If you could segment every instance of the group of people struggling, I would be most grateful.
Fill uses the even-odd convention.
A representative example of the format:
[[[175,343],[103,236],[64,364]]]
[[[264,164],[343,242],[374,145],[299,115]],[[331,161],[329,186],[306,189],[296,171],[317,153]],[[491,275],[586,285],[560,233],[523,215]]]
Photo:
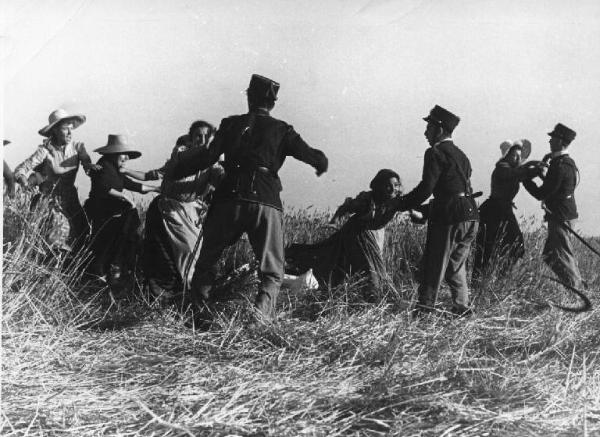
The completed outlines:
[[[565,229],[577,215],[574,193],[580,175],[568,151],[576,132],[560,123],[549,133],[550,152],[542,160],[523,163],[530,154],[531,144],[526,140],[502,143],[501,156],[491,176],[491,196],[478,208],[470,181],[472,170],[468,157],[451,139],[460,117],[437,105],[426,116],[425,138],[430,147],[425,151],[422,181],[411,191],[404,194],[400,176],[394,170],[381,169],[370,182],[369,190],[347,199],[336,211],[330,223],[339,225],[336,231],[323,241],[284,247],[280,170],[288,155],[312,166],[319,177],[329,169],[325,153],[308,145],[290,124],[270,116],[278,97],[279,82],[254,74],[247,89],[248,112],[223,119],[218,129],[203,121],[193,122],[188,134],[180,137],[164,167],[146,172],[130,169],[128,160],[141,156],[122,135],[109,135],[107,145],[95,151],[104,156],[93,165],[82,143],[71,141],[71,131],[84,122],[85,117],[56,110],[40,133],[47,138],[34,154],[15,169],[14,179],[25,187],[31,184],[30,173],[41,173],[40,191],[48,194],[70,223],[69,241],[77,243],[84,236],[87,223],[91,223],[92,272],[102,279],[116,266],[131,268],[136,246],[133,236],[141,223],[136,209],[124,190],[159,193],[148,207],[143,247],[145,276],[153,293],[171,295],[185,289],[193,305],[200,312],[211,305],[218,263],[224,250],[245,233],[255,255],[260,285],[254,304],[260,315],[272,320],[282,281],[311,270],[321,287],[336,286],[354,274],[364,277],[367,287],[379,287],[388,280],[383,259],[385,227],[398,212],[409,211],[414,221],[428,224],[416,305],[412,313],[416,318],[435,311],[437,295],[443,279],[448,283],[452,296],[451,315],[466,316],[471,314],[466,264],[472,245],[476,242],[474,278],[479,279],[493,267],[507,270],[524,252],[523,237],[513,211],[513,201],[521,185],[545,205],[548,234],[542,257],[564,283],[580,289],[582,282],[569,234]],[[80,163],[91,178],[91,194],[82,209],[73,183]],[[162,178],[160,188],[141,183]],[[541,186],[533,180],[540,177]]]

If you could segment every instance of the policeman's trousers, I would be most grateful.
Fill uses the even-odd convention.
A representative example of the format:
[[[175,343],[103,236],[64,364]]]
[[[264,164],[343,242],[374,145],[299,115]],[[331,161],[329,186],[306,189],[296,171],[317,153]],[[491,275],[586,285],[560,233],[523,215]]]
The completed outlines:
[[[418,297],[417,308],[422,311],[429,311],[433,310],[442,280],[445,279],[451,290],[454,309],[461,311],[466,310],[469,306],[469,295],[466,271],[466,262],[469,255],[471,245],[477,234],[478,221],[466,221],[450,225],[430,223],[428,225],[426,245],[422,261],[422,279],[418,291]]]
[[[543,252],[543,258],[546,264],[551,268],[561,281],[577,289],[581,288],[582,280],[576,259],[574,255],[573,247],[571,237],[568,230],[563,227],[561,223],[552,218],[548,218],[548,233]],[[564,224],[571,226],[573,221],[565,221]]]
[[[203,229],[203,240],[191,286],[192,298],[199,298],[195,295],[202,287],[212,285],[216,275],[216,266],[225,248],[233,244],[246,232],[250,243],[259,264],[260,292],[266,293],[274,305],[282,283],[284,268],[283,217],[281,211],[273,207],[257,203],[242,201],[227,201],[213,204],[210,209],[206,218]]]

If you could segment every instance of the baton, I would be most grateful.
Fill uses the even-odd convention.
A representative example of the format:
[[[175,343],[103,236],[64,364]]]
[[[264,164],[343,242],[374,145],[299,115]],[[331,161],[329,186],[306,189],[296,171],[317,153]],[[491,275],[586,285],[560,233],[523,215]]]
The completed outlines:
[[[557,304],[549,300],[550,305],[567,312],[575,313],[579,313],[588,311],[593,307],[588,297],[581,291],[555,278],[548,276],[544,275],[544,277],[553,281],[563,286],[571,291],[577,295],[583,302],[581,306],[577,307],[568,307]]]
[[[566,307],[554,303],[550,301],[551,305],[568,312],[578,313],[590,310],[592,306],[590,301],[584,293],[565,283],[552,277],[546,276],[546,277],[563,286],[573,292],[583,301],[583,305],[579,307]],[[572,234],[587,247],[597,255],[600,257],[600,253],[593,247],[565,222],[557,219],[553,212],[548,209],[546,205],[542,204],[542,208],[546,213],[548,218],[567,230]]]

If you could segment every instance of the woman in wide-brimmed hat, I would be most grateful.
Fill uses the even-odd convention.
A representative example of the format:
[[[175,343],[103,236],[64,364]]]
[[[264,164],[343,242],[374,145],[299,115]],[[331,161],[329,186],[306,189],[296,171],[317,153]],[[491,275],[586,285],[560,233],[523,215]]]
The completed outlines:
[[[160,169],[145,173],[137,172],[126,169],[124,173],[141,180],[157,179],[159,175],[163,177],[160,195],[156,196],[150,204],[146,213],[143,258],[144,271],[151,293],[164,301],[172,300],[184,290],[188,289],[192,277],[202,238],[201,229],[211,198],[211,194],[224,176],[224,170],[218,163],[205,170],[199,171],[187,177],[177,178],[173,176],[172,167],[178,160],[181,153],[192,148],[207,148],[215,131],[214,126],[202,119],[192,123],[187,134],[179,137],[167,163]]]
[[[501,159],[497,162],[491,177],[491,190],[490,197],[479,207],[480,217],[480,224],[476,241],[473,275],[474,279],[480,278],[482,274],[487,274],[495,267],[499,268],[501,272],[505,271],[524,255],[524,239],[517,220],[513,211],[514,205],[513,200],[519,190],[520,182],[526,179],[529,170],[521,164],[529,157],[531,150],[531,144],[527,139],[515,141],[505,141],[500,145]]]
[[[97,164],[102,168],[91,175],[91,189],[89,197],[85,203],[85,210],[92,225],[92,241],[91,246],[93,258],[89,268],[89,272],[104,279],[112,267],[126,272],[132,269],[137,245],[137,232],[140,225],[140,219],[134,203],[127,196],[123,190],[145,193],[160,190],[156,187],[147,186],[133,181],[119,171],[128,160],[140,157],[141,153],[128,144],[127,138],[122,135],[109,135],[107,145],[94,151],[103,155]]]
[[[74,184],[79,166],[82,165],[86,173],[100,168],[93,165],[83,143],[72,141],[72,131],[81,125],[86,121],[86,117],[79,114],[70,114],[62,109],[58,109],[50,114],[48,124],[38,131],[40,135],[47,137],[34,153],[15,169],[15,179],[24,187],[28,187],[28,178],[38,166],[42,165],[44,179],[51,187],[49,194],[56,205],[55,212],[64,214],[70,225],[68,237],[61,245],[65,248],[70,247],[76,242],[82,242],[88,234],[89,228],[79,200],[77,190]]]
[[[345,216],[351,215],[339,230],[323,241],[312,244],[293,244],[285,250],[286,266],[286,273],[299,274],[311,268],[321,287],[339,285],[351,275],[356,274],[367,277],[367,289],[379,288],[388,280],[383,258],[383,250],[385,238],[385,227],[398,211],[389,202],[403,191],[399,175],[393,170],[381,169],[370,183],[371,190],[362,192],[354,198],[348,198],[336,211],[330,222],[335,223]]]

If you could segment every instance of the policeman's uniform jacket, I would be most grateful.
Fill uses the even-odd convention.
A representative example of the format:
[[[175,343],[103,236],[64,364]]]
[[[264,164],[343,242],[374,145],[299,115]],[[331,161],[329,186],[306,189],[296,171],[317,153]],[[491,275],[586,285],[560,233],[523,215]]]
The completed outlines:
[[[471,196],[472,192],[470,181],[472,170],[469,159],[450,139],[446,139],[427,149],[425,153],[422,180],[411,192],[399,199],[404,210],[417,208],[433,194],[434,200],[430,205],[428,213],[430,222],[438,224],[454,224],[466,221],[478,220],[478,211],[475,203]]]
[[[542,185],[538,187],[534,181],[530,180],[525,180],[523,184],[527,191],[537,199],[543,201],[546,206],[557,220],[564,221],[572,220],[578,218],[578,214],[574,195],[574,191],[578,182],[578,170],[574,161],[568,154],[563,154],[551,159],[547,174]]]
[[[282,187],[278,172],[288,155],[310,165],[319,173],[326,172],[328,165],[328,160],[324,153],[309,146],[291,126],[283,121],[273,118],[265,109],[258,109],[242,115],[233,116],[223,119],[208,149],[186,151],[179,154],[177,162],[173,164],[173,172],[177,178],[187,175],[214,164],[224,153],[225,177],[215,191],[213,198],[213,203],[233,200],[259,203],[282,210],[280,195]]]

